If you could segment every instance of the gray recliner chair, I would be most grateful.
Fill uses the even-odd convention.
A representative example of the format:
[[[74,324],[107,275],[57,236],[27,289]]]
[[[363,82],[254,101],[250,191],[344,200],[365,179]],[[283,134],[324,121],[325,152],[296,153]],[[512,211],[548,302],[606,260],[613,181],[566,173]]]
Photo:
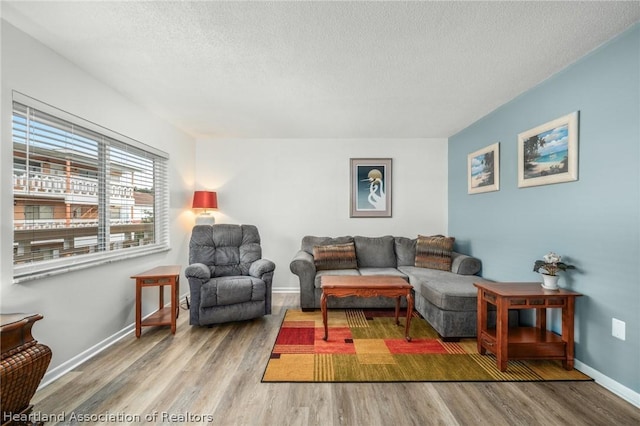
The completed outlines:
[[[259,233],[255,225],[214,224],[216,225],[196,225],[192,232],[189,249],[189,266],[184,270],[190,286],[190,325],[209,325],[232,321],[248,320],[266,315],[271,313],[272,282],[275,266],[274,262],[262,258]]]

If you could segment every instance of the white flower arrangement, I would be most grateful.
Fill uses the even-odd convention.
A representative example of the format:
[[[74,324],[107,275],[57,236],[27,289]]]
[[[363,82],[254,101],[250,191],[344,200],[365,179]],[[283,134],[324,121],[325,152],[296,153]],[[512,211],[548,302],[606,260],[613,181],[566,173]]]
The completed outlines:
[[[544,256],[543,255],[543,260],[535,260],[533,271],[548,275],[555,276],[559,270],[565,271],[568,269],[575,269],[575,266],[567,264],[561,261],[562,257],[554,252],[550,252]]]

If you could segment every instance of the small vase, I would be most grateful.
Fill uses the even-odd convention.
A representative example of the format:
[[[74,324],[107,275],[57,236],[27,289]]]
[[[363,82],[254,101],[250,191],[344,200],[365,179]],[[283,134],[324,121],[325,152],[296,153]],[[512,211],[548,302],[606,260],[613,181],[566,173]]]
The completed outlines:
[[[558,285],[558,281],[559,277],[560,276],[554,275],[541,274],[543,279],[542,287],[549,290],[557,290],[559,289]]]

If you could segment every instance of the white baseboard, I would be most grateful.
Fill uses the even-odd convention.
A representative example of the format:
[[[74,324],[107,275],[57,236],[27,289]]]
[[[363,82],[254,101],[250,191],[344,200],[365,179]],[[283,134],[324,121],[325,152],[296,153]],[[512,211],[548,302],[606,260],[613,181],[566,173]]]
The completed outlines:
[[[624,399],[639,408],[640,408],[640,393],[637,392],[619,383],[598,371],[577,360],[574,360],[574,365],[576,369],[592,377],[598,384]]]
[[[58,366],[46,372],[38,388],[39,389],[43,388],[72,370],[114,344],[135,330],[135,324],[131,324],[118,332]]]
[[[38,388],[39,389],[43,388],[101,352],[114,344],[131,333],[135,331],[135,324],[131,324],[118,332],[72,358],[60,365],[46,372]],[[299,293],[299,288],[298,290],[288,287],[276,287],[272,288],[272,293]],[[187,295],[185,294],[179,299],[181,303]]]
[[[299,289],[297,289],[289,287],[273,287],[272,290],[273,293],[289,293],[298,294],[300,293]]]
[[[79,354],[60,365],[46,372],[38,388],[39,389],[43,388],[72,370],[114,344],[131,333],[135,332],[135,323],[134,323],[127,326],[121,330]],[[179,299],[178,304],[180,305],[187,295],[185,294]],[[153,312],[142,318],[143,320],[155,313]],[[164,306],[170,306],[170,302],[169,302]]]

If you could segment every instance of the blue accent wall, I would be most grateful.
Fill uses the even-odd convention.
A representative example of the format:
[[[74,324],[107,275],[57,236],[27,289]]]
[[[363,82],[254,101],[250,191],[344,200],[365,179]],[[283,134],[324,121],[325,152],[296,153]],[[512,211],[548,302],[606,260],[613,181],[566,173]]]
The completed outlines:
[[[540,281],[539,275],[532,271],[534,261],[551,250],[563,255],[563,260],[575,265],[577,270],[561,274],[560,285],[585,294],[576,302],[576,359],[635,392],[640,392],[640,24],[636,24],[618,37],[450,138],[448,159],[449,203],[449,235],[457,237],[457,249],[480,257],[483,262],[483,276],[498,281]],[[574,111],[579,111],[579,168],[577,181],[518,189],[517,134]],[[500,142],[500,191],[469,195],[467,191],[467,155],[496,142]],[[626,342],[612,337],[612,317],[626,322]],[[552,328],[559,330],[560,318],[554,313],[551,318]]]

